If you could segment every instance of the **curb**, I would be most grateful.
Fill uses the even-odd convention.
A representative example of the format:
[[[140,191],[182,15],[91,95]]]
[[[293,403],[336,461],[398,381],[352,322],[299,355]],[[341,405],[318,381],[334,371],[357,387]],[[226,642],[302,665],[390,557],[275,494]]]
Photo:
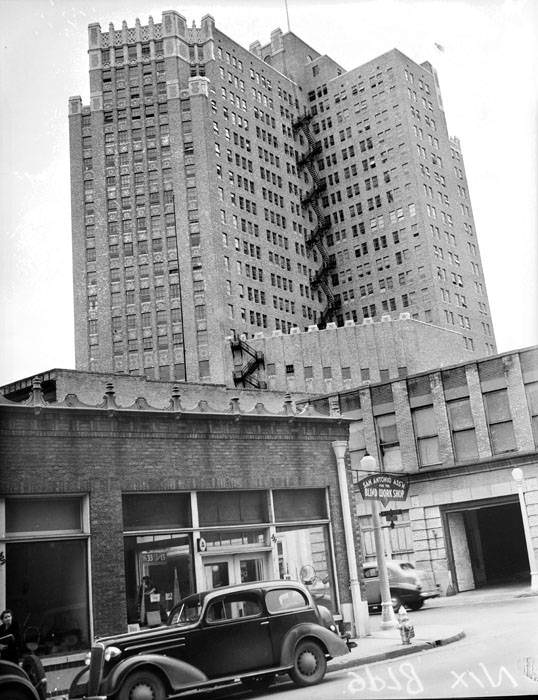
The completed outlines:
[[[407,645],[385,652],[379,652],[357,658],[349,658],[344,661],[339,663],[328,663],[326,673],[331,673],[359,666],[376,663],[377,662],[405,656],[416,653],[447,645],[462,639],[466,636],[463,630],[448,637],[431,641],[420,641],[415,644]],[[56,700],[66,700],[68,690],[56,690],[47,692],[47,697]]]
[[[329,673],[378,662],[412,654],[447,645],[460,640],[466,636],[464,631],[460,631],[452,636],[437,640],[431,641],[423,641],[413,644],[385,652],[380,652],[357,658],[347,660],[337,664],[333,664],[329,663],[327,667],[327,673]]]

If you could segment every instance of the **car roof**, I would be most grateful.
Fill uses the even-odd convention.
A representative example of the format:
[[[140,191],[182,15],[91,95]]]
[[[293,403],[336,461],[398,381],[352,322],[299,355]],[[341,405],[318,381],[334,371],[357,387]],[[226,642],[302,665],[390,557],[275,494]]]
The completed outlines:
[[[208,597],[215,597],[229,593],[238,593],[246,591],[274,589],[275,588],[287,588],[291,587],[298,588],[304,592],[307,590],[301,582],[286,580],[272,580],[270,581],[259,581],[220,587],[206,591],[203,591],[187,596],[180,601],[180,604],[188,600],[197,598],[201,601]]]
[[[411,562],[404,560],[386,560],[387,567],[388,566],[394,566],[394,565],[398,566],[402,564],[411,564]],[[377,562],[367,562],[363,564],[363,568],[377,568],[378,565]]]

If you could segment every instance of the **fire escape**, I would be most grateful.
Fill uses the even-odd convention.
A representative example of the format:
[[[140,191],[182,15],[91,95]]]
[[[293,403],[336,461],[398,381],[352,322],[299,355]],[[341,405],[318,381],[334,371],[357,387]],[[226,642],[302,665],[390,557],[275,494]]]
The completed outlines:
[[[317,249],[321,258],[321,264],[309,281],[312,289],[321,288],[325,296],[326,304],[318,321],[318,325],[325,326],[327,322],[334,320],[337,304],[328,280],[329,273],[335,266],[335,261],[329,257],[324,244],[324,238],[331,227],[331,219],[322,212],[319,200],[327,188],[326,183],[320,181],[316,166],[316,159],[321,154],[322,148],[321,143],[315,141],[310,129],[311,113],[304,113],[293,125],[294,133],[302,131],[308,141],[308,150],[297,159],[297,165],[299,172],[306,170],[309,174],[312,182],[312,188],[301,200],[302,209],[310,208],[316,219],[316,225],[306,240],[307,250]]]
[[[266,389],[267,385],[265,381],[259,380],[254,374],[259,368],[264,367],[264,353],[256,350],[245,341],[235,335],[231,341],[231,346],[234,368],[233,375],[234,385],[245,388],[252,387],[258,389]],[[246,363],[242,364],[244,359],[246,359]]]

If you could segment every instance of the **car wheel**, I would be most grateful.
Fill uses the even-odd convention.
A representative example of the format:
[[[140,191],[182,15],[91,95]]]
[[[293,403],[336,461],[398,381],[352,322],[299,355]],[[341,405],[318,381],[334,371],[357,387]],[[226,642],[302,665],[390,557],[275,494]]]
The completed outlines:
[[[25,688],[21,688],[17,686],[2,686],[2,698],[5,698],[7,700],[33,700],[33,696],[30,691]]]
[[[119,700],[165,700],[166,696],[165,688],[161,679],[154,673],[150,671],[140,670],[129,675],[124,681],[118,695]]]
[[[242,678],[241,681],[244,686],[250,690],[259,691],[267,689],[275,680],[275,674],[264,674],[266,675],[253,676]]]
[[[418,600],[420,601],[415,601],[408,604],[410,609],[413,611],[417,611],[421,609],[422,608],[424,604],[424,600]]]
[[[314,641],[307,640],[299,643],[295,649],[294,667],[288,672],[294,683],[299,686],[309,686],[320,682],[325,675],[327,664],[325,653],[318,643]]]

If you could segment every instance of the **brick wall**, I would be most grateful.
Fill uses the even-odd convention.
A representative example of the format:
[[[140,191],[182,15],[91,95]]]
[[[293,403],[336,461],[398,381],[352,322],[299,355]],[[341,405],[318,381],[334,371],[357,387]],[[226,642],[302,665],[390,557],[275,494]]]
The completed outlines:
[[[318,418],[185,414],[163,414],[152,411],[118,411],[47,406],[37,410],[29,406],[3,404],[0,449],[3,467],[0,479],[0,493],[5,495],[24,494],[89,494],[90,506],[92,584],[94,633],[98,635],[125,629],[126,616],[121,495],[123,491],[144,491],[293,488],[328,488],[333,527],[332,531],[341,603],[349,603],[350,597],[336,465],[331,441],[348,439],[348,421]]]

